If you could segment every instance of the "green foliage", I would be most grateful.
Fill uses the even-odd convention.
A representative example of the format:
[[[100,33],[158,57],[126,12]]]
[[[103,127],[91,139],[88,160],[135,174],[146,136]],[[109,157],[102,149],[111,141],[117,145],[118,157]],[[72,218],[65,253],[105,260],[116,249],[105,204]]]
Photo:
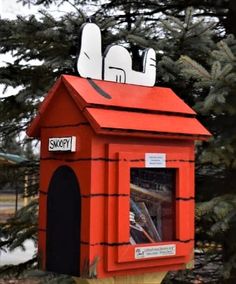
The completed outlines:
[[[215,238],[219,235],[224,235],[229,230],[231,222],[235,219],[236,201],[236,196],[228,194],[223,196],[217,197],[205,202],[199,203],[196,209],[196,220],[199,221],[203,219],[209,224],[208,230],[207,232],[211,237]]]
[[[209,62],[210,66],[209,67],[210,71],[208,71],[202,66],[187,56],[183,56],[179,59],[182,66],[182,72],[187,80],[194,79],[194,86],[196,89],[203,88],[207,89],[207,94],[202,97],[198,97],[195,106],[198,112],[209,116],[209,122],[213,132],[214,138],[208,148],[203,149],[201,154],[202,162],[207,163],[211,163],[216,166],[227,169],[236,169],[236,139],[235,130],[236,108],[236,99],[235,95],[236,85],[236,58],[235,60],[236,49],[235,51],[236,41],[233,36],[230,36],[224,40],[221,40],[217,45],[217,49],[213,50],[210,55]]]
[[[9,278],[14,277],[18,277],[23,273],[21,272],[28,270],[26,269],[31,269],[35,267],[36,269],[37,263],[37,257],[33,257],[33,258],[25,262],[21,263],[18,265],[7,265],[1,266],[0,271],[1,280],[4,276],[7,276]]]
[[[8,250],[13,250],[18,247],[25,249],[23,244],[26,239],[33,239],[36,243],[37,239],[36,237],[37,227],[37,213],[38,201],[34,200],[28,205],[19,210],[14,217],[10,218],[6,224],[1,224],[1,235],[0,250],[5,248],[7,246]]]
[[[15,249],[19,247],[23,250],[25,250],[24,243],[25,241],[30,239],[37,243],[37,215],[38,201],[34,200],[28,205],[19,210],[14,217],[10,218],[6,224],[0,224],[0,254],[2,250],[6,250],[6,249],[10,251]],[[37,263],[37,257],[35,256],[31,260],[24,262],[17,266],[11,265],[7,265],[0,267],[0,275],[11,274],[9,275],[19,276],[23,271],[27,269],[36,267]]]
[[[126,45],[134,57],[134,69],[141,69],[139,64],[141,51],[146,47],[153,47],[157,54],[157,85],[170,87],[199,113],[199,119],[210,129],[214,136],[209,143],[199,143],[197,155],[197,178],[198,200],[203,202],[198,204],[197,209],[198,238],[202,240],[210,240],[215,238],[223,245],[226,276],[233,275],[236,249],[230,241],[234,231],[235,220],[236,146],[236,128],[235,124],[236,104],[235,88],[236,84],[235,68],[236,44],[234,37],[230,35],[225,36],[225,31],[222,27],[228,14],[228,1],[224,0],[216,1],[195,0],[191,2],[192,7],[188,7],[190,1],[152,1],[148,0],[136,1],[129,0],[101,1],[76,0],[70,1],[73,10],[56,19],[46,11],[41,11],[38,16],[19,17],[15,20],[0,19],[0,54],[10,53],[13,57],[13,63],[8,62],[0,67],[0,84],[4,84],[6,88],[11,87],[20,87],[18,94],[7,98],[0,98],[0,142],[6,150],[8,137],[13,138],[24,131],[37,110],[38,106],[54,81],[62,74],[77,74],[75,69],[76,57],[78,50],[80,26],[90,18],[101,27],[103,39],[104,49],[113,42]],[[35,238],[37,208],[35,204],[21,210],[18,215],[1,228],[4,241],[0,247],[14,248],[21,245],[24,240],[31,237]],[[23,4],[38,5],[42,4],[49,8],[53,2],[60,4],[69,1],[33,0],[22,0]],[[31,148],[24,147],[24,151],[33,157]],[[37,183],[32,192],[36,191]]]
[[[236,118],[236,99],[235,95],[236,87],[236,39],[231,35],[218,42],[216,47],[211,51],[205,68],[194,60],[187,56],[182,56],[179,61],[182,68],[182,74],[187,80],[191,80],[195,89],[203,89],[207,91],[202,97],[198,96],[195,105],[196,110],[208,118],[208,124],[214,136],[214,137],[207,146],[201,148],[202,152],[199,152],[199,162],[206,167],[212,166],[219,169],[217,171],[212,171],[211,177],[217,179],[218,183],[215,184],[214,198],[199,204],[197,208],[198,225],[200,236],[204,238],[206,231],[210,238],[222,243],[224,247],[224,277],[231,277],[235,272],[236,247],[232,242],[235,235],[236,221],[236,185],[236,128],[235,124]],[[214,186],[213,179],[210,186]]]
[[[160,54],[157,66],[157,80],[161,83],[176,89],[180,95],[188,101],[189,99],[184,97],[185,93],[183,89],[187,90],[189,87],[191,93],[192,86],[191,82],[185,81],[181,75],[181,67],[178,60],[183,53],[185,58],[189,58],[189,63],[191,65],[190,60],[204,62],[207,60],[210,51],[215,45],[215,44],[212,38],[213,34],[213,28],[216,23],[207,23],[202,19],[194,19],[194,11],[191,7],[186,10],[184,21],[182,21],[175,17],[169,16],[161,21],[162,25],[162,31],[163,35],[162,38],[157,38],[156,49],[158,54]],[[209,73],[199,64],[195,63],[195,67],[199,69],[198,72],[207,77]],[[189,68],[192,72],[196,73],[193,69]]]
[[[206,112],[212,112],[216,114],[220,114],[226,112],[232,115],[236,114],[235,98],[232,94],[236,88],[236,60],[235,56],[233,52],[235,51],[233,47],[235,46],[236,42],[232,35],[228,39],[220,41],[217,45],[218,49],[212,51],[210,60],[211,71],[209,72],[202,66],[187,56],[183,56],[179,59],[183,66],[182,72],[187,79],[193,78],[198,80],[195,83],[195,87],[201,87],[210,88],[207,96],[204,100],[200,101],[196,108],[200,111]],[[231,49],[227,42],[230,42],[232,46],[232,51]]]
[[[236,256],[235,252],[236,248],[235,242],[236,224],[236,198],[235,194],[227,194],[212,199],[212,200],[204,202],[198,204],[196,212],[196,220],[197,224],[200,223],[198,227],[198,234],[203,235],[208,234],[210,239],[217,242],[222,244],[224,247],[223,258],[224,256],[224,264],[222,272],[224,278],[230,278],[235,273],[236,261]]]

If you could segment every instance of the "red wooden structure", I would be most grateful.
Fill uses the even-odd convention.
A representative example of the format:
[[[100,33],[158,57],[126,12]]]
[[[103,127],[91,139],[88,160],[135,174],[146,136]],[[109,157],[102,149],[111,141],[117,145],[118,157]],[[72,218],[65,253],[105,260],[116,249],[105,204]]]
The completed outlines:
[[[65,75],[58,80],[45,99],[37,115],[28,130],[28,136],[41,139],[40,184],[39,231],[39,252],[43,269],[80,276],[101,278],[122,275],[184,269],[193,256],[194,242],[194,140],[205,140],[211,135],[195,118],[196,113],[190,108],[169,88],[153,87],[154,88],[100,81]],[[156,214],[151,223],[158,222],[162,232],[159,241],[149,234],[150,241],[146,242],[141,241],[131,242],[130,216],[131,188],[131,174],[136,173],[135,169],[148,170],[142,174],[153,175],[158,168],[158,175],[165,178],[165,171],[172,170],[172,204],[162,203],[159,220]],[[148,189],[143,189],[145,176],[139,177],[140,184],[132,185],[134,191],[149,194]],[[164,190],[151,190],[154,199],[149,201],[155,203],[155,198],[170,197]],[[72,148],[62,148],[73,140],[75,144]],[[153,182],[146,182],[149,188]],[[156,210],[152,203],[151,211]],[[142,202],[137,203],[144,206]]]

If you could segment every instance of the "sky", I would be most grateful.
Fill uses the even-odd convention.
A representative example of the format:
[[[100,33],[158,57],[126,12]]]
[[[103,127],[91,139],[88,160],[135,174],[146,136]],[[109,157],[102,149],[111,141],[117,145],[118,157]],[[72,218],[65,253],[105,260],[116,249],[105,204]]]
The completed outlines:
[[[18,14],[23,15],[33,14],[36,13],[38,8],[37,8],[32,5],[29,7],[28,5],[24,5],[16,0],[0,0],[0,14],[2,18],[7,18],[12,19],[16,18],[17,13]]]
[[[12,19],[16,18],[17,15],[28,16],[26,15],[32,14],[36,15],[38,10],[46,8],[42,5],[38,6],[30,5],[22,5],[22,1],[18,0],[0,0],[0,17],[5,18]],[[50,5],[49,9],[48,7],[45,9],[55,17],[62,15],[67,12],[69,11],[76,10],[67,2],[65,2],[58,7],[56,4],[50,4]],[[94,11],[93,5],[87,5],[85,9],[86,9],[86,14],[89,14],[88,15]],[[100,2],[104,2],[104,0],[103,1]],[[100,3],[99,0],[98,3]]]

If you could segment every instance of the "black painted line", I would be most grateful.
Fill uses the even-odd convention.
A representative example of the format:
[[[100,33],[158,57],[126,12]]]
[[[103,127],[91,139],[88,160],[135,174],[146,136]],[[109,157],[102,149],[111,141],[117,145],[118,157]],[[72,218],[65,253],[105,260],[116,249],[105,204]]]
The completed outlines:
[[[102,105],[94,103],[91,103],[89,106],[91,108],[101,109],[108,110],[120,111],[124,112],[137,113],[156,114],[171,116],[184,117],[191,118],[193,118],[197,115],[193,114],[190,114],[180,113],[172,111],[166,111],[151,109],[147,109],[131,107],[108,105]],[[83,107],[83,111],[88,107],[88,106]]]
[[[178,197],[177,196],[176,201],[188,201],[195,200],[195,198],[193,197],[186,198],[182,197]]]
[[[119,159],[112,159],[99,157],[97,158],[86,158],[70,159],[62,159],[55,157],[47,157],[45,158],[40,158],[40,160],[55,160],[68,162],[72,162],[89,161],[95,161],[112,162],[117,162],[122,160]]]
[[[93,90],[96,90],[98,94],[99,94],[105,98],[107,99],[111,99],[113,98],[100,87],[91,79],[87,79],[88,83],[95,89]]]
[[[131,245],[130,242],[126,242],[118,243],[119,242],[115,243],[117,242],[111,243],[105,242],[95,243],[91,243],[83,241],[79,242],[84,245],[95,246],[100,246],[98,245],[105,246],[113,246],[111,247],[118,246]],[[184,243],[188,243],[194,241],[194,239],[182,240],[176,239],[175,241]]]
[[[196,160],[191,160],[177,159],[173,160],[175,159],[171,160],[165,160],[168,162],[181,162],[194,163],[195,161]]]
[[[194,241],[194,239],[190,239],[184,240],[177,239],[175,240],[179,242],[188,243]]]
[[[89,60],[90,58],[86,52],[84,52],[85,55]]]
[[[116,128],[102,127],[101,129],[105,131],[116,133],[120,133],[120,132],[128,134],[132,133],[133,134],[150,134],[156,136],[160,136],[160,135],[164,137],[168,136],[169,137],[173,137],[173,139],[186,138],[186,139],[188,138],[192,140],[203,139],[205,139],[209,137],[210,136],[204,135],[194,134],[176,133],[171,133],[167,132],[144,130],[146,129],[140,130],[134,129],[120,128]]]
[[[172,160],[168,160],[167,158],[166,162],[180,162],[193,163],[196,161],[192,160],[188,160],[181,159],[177,160],[179,159]],[[130,162],[134,162],[145,161],[145,159],[133,159],[129,160],[124,160]]]
[[[46,232],[47,230],[42,228],[38,228],[38,231],[41,231]]]
[[[72,124],[63,125],[49,126],[44,126],[41,128],[46,129],[60,128],[75,127],[85,126],[89,126],[91,125],[87,122],[80,122],[82,123]]]
[[[88,195],[84,194],[80,196],[83,198],[87,198],[96,197],[128,197],[131,195],[127,194],[115,194],[101,193],[97,193],[95,194],[86,194]]]
[[[94,194],[83,194],[82,193],[81,198],[85,198],[102,197],[128,197],[131,195],[127,194],[121,194],[117,193],[113,194],[105,193],[96,193]],[[193,197],[186,198],[182,197],[178,197],[174,199],[177,201],[191,201],[196,199]],[[44,191],[39,190],[39,193],[44,195],[48,195],[48,193]]]
[[[117,67],[113,66],[109,66],[109,69],[112,69],[122,71],[124,75],[124,83],[126,83],[126,71],[122,68]],[[121,82],[121,75],[119,76],[120,78],[120,84]]]
[[[120,161],[129,162],[142,162],[146,160],[144,159],[131,159],[129,160],[125,158],[123,159],[112,159],[100,157],[94,158],[91,157],[87,158],[69,159],[63,159],[55,157],[46,157],[44,158],[40,158],[40,160],[55,160],[68,162],[72,162],[89,161],[95,161],[112,162],[122,162]],[[166,162],[180,162],[189,163],[193,163],[196,161],[192,160],[166,160]],[[167,166],[166,168],[168,168]]]
[[[124,242],[120,243],[116,242],[112,243],[105,242],[95,243],[91,243],[83,241],[79,242],[84,245],[95,246],[100,246],[98,245],[105,246],[113,246],[111,247],[117,246],[130,245],[130,242]]]
[[[128,197],[131,195],[127,194],[122,194],[116,193],[112,194],[106,193],[96,193],[94,194],[83,194],[82,193],[81,198],[86,198],[101,197]],[[48,195],[48,193],[44,191],[39,190],[39,193],[44,195]]]
[[[141,162],[146,160],[144,159],[130,159],[132,160],[127,160],[125,161],[132,162]]]
[[[193,160],[188,160],[181,159],[177,160],[179,159],[172,160],[168,160],[167,158],[166,162],[181,162],[192,163],[196,162]],[[128,159],[123,159],[123,161],[134,162],[145,161],[145,159],[134,159],[126,160]]]

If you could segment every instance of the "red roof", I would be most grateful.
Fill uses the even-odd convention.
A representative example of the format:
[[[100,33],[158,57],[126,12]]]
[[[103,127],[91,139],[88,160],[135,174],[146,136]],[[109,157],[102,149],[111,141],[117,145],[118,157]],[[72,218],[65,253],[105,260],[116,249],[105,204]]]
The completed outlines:
[[[38,137],[40,132],[40,122],[43,115],[49,104],[53,99],[61,85],[65,86],[69,94],[79,109],[84,115],[97,134],[112,134],[127,135],[127,131],[132,135],[143,135],[147,136],[166,135],[183,136],[201,139],[205,139],[212,135],[201,125],[195,117],[196,113],[186,104],[169,88],[155,87],[147,87],[95,80],[81,78],[75,76],[63,75],[49,92],[40,109],[39,114],[33,121],[28,130],[29,136]],[[54,103],[56,104],[56,98]]]

